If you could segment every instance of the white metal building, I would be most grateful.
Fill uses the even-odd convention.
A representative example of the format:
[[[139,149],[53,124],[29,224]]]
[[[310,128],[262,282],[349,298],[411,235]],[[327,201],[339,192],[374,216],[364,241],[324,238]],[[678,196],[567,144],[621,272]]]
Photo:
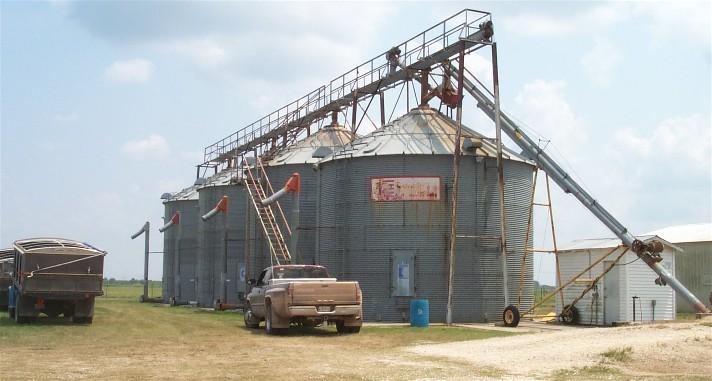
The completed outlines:
[[[712,274],[712,223],[700,223],[667,227],[647,234],[656,235],[681,248],[685,253],[678,258],[676,264],[676,277],[701,301],[709,307],[712,307]],[[697,311],[683,298],[677,298],[677,312],[684,312],[693,313]]]
[[[591,291],[575,305],[579,313],[579,324],[592,325],[611,325],[617,322],[665,320],[675,320],[675,302],[676,296],[674,290],[668,286],[660,286],[655,283],[657,275],[630,250],[620,260],[605,276],[596,283]],[[615,252],[586,272],[577,280],[564,290],[564,305],[568,305],[576,298],[604,272],[625,248],[619,239],[606,239],[588,239],[575,241],[559,252],[561,277],[561,282],[565,283],[615,248]],[[664,246],[662,265],[675,275],[675,256],[681,249],[657,236],[638,236],[641,241],[659,240]],[[556,310],[558,315],[562,310],[560,296],[556,294]],[[635,301],[635,319],[633,305]]]

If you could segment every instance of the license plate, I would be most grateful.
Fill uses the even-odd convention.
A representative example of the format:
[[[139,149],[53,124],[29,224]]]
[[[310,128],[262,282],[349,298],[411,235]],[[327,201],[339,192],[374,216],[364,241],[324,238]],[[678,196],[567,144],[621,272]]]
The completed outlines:
[[[331,307],[329,306],[318,306],[317,309],[318,312],[329,312],[331,311]]]

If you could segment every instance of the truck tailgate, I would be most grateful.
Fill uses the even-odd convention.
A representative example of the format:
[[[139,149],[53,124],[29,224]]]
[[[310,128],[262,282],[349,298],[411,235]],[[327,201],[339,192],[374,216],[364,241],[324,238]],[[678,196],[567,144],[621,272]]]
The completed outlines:
[[[304,282],[292,282],[290,286],[292,294],[292,305],[351,305],[360,304],[358,282],[322,282],[318,283]]]

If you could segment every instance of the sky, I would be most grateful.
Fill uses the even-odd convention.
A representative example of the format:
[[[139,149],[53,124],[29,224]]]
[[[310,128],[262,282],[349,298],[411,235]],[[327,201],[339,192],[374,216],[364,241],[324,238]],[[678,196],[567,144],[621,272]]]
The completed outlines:
[[[163,207],[159,195],[192,185],[204,147],[250,123],[467,7],[492,12],[497,46],[502,109],[538,138],[551,154],[635,235],[674,224],[712,222],[712,89],[711,11],[709,2],[458,2],[381,3],[107,2],[32,2],[4,1],[0,3],[1,40],[0,77],[0,246],[9,247],[16,238],[58,236],[83,240],[107,251],[105,276],[123,279],[143,277],[143,241],[128,238],[147,220],[154,226],[150,250],[162,251],[162,238],[155,228],[162,225]],[[613,236],[574,199],[552,186],[553,210],[558,247],[576,239]],[[466,97],[462,122],[493,137],[494,125]],[[545,210],[536,209],[534,242],[537,248],[551,248],[551,234]],[[466,65],[487,84],[492,80],[488,52],[467,55]],[[554,284],[553,256],[544,254],[535,257],[535,279],[547,284]],[[161,278],[161,254],[151,255],[150,279]]]

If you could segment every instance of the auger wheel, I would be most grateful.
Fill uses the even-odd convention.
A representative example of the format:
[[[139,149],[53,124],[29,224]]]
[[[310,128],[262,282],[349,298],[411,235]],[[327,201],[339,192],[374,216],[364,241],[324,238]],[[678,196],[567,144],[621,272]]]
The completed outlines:
[[[506,327],[517,327],[520,321],[521,317],[520,313],[517,307],[513,305],[509,305],[504,309],[503,314],[503,322]]]

